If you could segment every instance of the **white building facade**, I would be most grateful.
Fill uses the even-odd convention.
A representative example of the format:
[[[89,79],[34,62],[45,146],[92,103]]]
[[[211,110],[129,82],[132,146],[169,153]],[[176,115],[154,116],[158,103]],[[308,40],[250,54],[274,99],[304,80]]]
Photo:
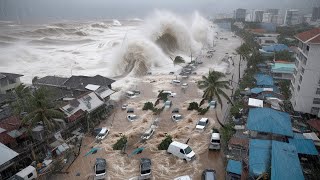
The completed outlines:
[[[316,28],[309,31],[303,32],[295,36],[299,41],[298,52],[296,55],[296,59],[294,73],[293,77],[291,81],[291,86],[292,96],[291,100],[294,110],[300,112],[307,113],[320,116],[320,28]]]
[[[299,11],[294,9],[288,9],[290,10],[286,10],[286,12],[284,22],[285,25],[296,25],[300,23],[300,20]]]

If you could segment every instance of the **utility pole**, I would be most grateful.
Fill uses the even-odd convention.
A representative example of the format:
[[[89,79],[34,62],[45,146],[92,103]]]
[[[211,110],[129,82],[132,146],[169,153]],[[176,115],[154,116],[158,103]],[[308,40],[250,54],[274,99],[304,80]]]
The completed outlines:
[[[238,84],[240,81],[240,74],[241,76],[240,72],[241,60],[241,54],[240,56],[239,64],[238,75],[239,73],[238,80]]]

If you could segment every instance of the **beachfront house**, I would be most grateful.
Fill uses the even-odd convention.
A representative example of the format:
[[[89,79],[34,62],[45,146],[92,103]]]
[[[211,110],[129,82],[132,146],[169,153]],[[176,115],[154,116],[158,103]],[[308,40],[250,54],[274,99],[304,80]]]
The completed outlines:
[[[15,88],[21,84],[20,77],[24,76],[19,74],[8,73],[0,72],[0,94],[6,94],[6,93],[11,91]]]

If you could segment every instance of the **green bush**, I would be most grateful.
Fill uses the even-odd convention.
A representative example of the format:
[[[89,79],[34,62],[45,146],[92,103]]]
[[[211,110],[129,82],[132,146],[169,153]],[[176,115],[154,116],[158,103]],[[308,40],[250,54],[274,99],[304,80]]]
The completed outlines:
[[[197,102],[193,102],[189,103],[189,106],[187,110],[198,110],[199,108],[199,106]]]
[[[151,102],[146,102],[144,105],[143,110],[153,110],[153,103]]]
[[[202,115],[207,114],[205,113],[209,110],[209,106],[206,108],[198,108],[198,112],[200,112],[197,114]]]
[[[158,146],[158,149],[161,150],[167,150],[169,146],[172,142],[172,137],[170,135],[166,135],[166,138],[163,140],[162,141]]]
[[[213,133],[219,133],[219,130],[217,128],[213,127],[212,130]]]
[[[154,115],[158,115],[163,111],[165,107],[164,106],[161,108],[157,108],[155,106],[152,110]]]
[[[166,93],[163,93],[163,90],[161,90],[158,95],[158,97],[160,100],[167,101],[168,99],[168,95],[170,94]]]
[[[240,109],[244,108],[243,107],[243,103],[240,101],[242,100],[234,102],[233,106],[231,107],[230,112],[231,116],[236,116],[234,117],[239,116],[239,113]]]
[[[127,141],[127,137],[126,136],[122,136],[113,146],[113,150],[122,150],[126,145]]]
[[[234,128],[234,124],[230,123],[226,124],[225,125],[225,126],[220,129],[221,135],[221,137],[224,143],[227,144],[228,142],[231,138],[235,132]]]
[[[174,60],[174,64],[178,64],[185,63],[185,60],[180,56],[176,56]]]

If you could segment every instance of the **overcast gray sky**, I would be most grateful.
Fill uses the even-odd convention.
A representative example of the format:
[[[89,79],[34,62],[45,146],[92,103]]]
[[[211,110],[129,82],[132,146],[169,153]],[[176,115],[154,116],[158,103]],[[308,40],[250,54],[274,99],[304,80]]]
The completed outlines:
[[[64,19],[82,19],[129,18],[133,18],[137,17],[142,18],[155,9],[166,9],[178,13],[185,14],[197,10],[204,15],[211,17],[219,13],[232,13],[234,9],[238,8],[255,9],[278,8],[283,10],[289,8],[294,8],[299,9],[304,13],[311,13],[312,7],[316,6],[320,6],[320,0],[0,0],[0,20],[38,21],[58,21]]]

